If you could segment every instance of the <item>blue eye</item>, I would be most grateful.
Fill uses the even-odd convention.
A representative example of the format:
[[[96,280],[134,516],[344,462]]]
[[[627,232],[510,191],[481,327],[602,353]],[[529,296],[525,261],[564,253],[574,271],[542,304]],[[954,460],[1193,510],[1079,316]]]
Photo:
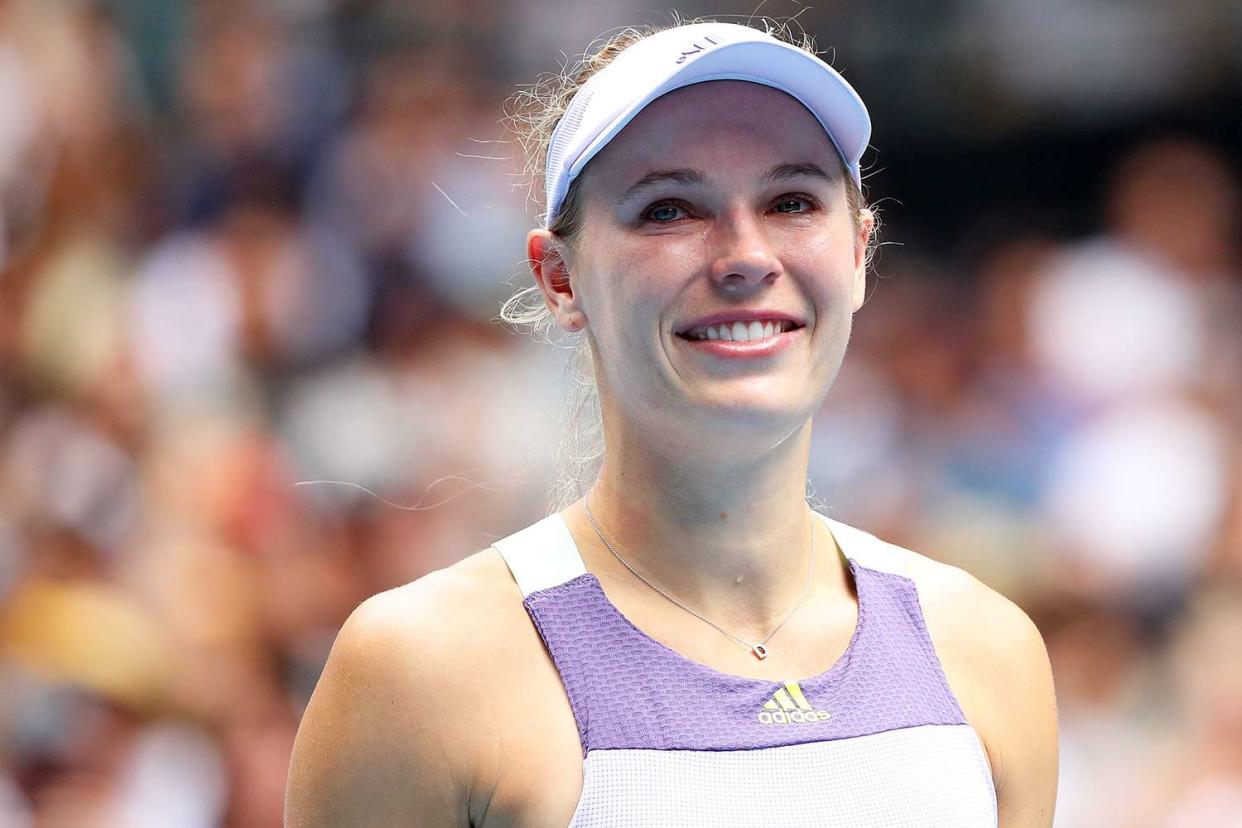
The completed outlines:
[[[668,201],[656,203],[649,208],[644,215],[644,217],[657,223],[668,223],[677,216],[669,215],[667,211],[674,211],[682,209],[680,205],[674,202]],[[656,214],[664,212],[664,218],[656,218]]]
[[[783,198],[776,203],[777,208],[777,212],[807,212],[815,206],[809,198],[802,196],[790,196]],[[779,209],[783,205],[802,203],[806,205],[808,209],[792,211]]]

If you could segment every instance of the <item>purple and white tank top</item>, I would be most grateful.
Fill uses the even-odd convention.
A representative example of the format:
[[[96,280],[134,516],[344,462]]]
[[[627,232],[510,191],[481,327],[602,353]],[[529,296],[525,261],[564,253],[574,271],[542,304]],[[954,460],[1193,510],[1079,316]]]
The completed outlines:
[[[530,615],[562,679],[576,722],[584,754],[584,785],[570,828],[629,826],[780,826],[902,826],[906,828],[996,828],[997,806],[990,766],[976,731],[967,722],[947,682],[924,621],[914,582],[886,568],[892,549],[874,536],[821,515],[846,557],[858,591],[858,623],[846,650],[831,668],[813,677],[774,681],[727,675],[683,656],[640,631],[609,601],[595,576],[588,572],[562,517],[556,513],[494,544],[512,571]]]

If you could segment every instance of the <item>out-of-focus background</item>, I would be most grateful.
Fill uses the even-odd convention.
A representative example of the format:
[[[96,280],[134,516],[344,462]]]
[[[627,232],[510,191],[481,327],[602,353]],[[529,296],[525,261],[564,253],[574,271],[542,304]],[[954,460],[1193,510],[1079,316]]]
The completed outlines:
[[[668,7],[648,2],[397,0],[0,0],[0,826],[277,827],[294,729],[341,622],[363,598],[443,566],[544,515],[564,355],[495,324],[500,301],[527,281],[522,240],[537,211],[520,185],[521,155],[498,123],[505,98],[618,24],[669,23]],[[1026,609],[1044,632],[1055,670],[1063,739],[1057,826],[1242,826],[1242,272],[1239,268],[1239,165],[1242,148],[1242,7],[1229,0],[992,0],[800,3],[768,1],[762,13],[797,18],[868,102],[875,122],[867,183],[886,223],[873,286],[839,380],[816,420],[812,475],[817,495],[836,516],[931,556],[962,565]],[[748,14],[753,4],[680,4],[683,14]],[[294,485],[298,480],[347,480],[415,510],[396,509],[348,485]]]

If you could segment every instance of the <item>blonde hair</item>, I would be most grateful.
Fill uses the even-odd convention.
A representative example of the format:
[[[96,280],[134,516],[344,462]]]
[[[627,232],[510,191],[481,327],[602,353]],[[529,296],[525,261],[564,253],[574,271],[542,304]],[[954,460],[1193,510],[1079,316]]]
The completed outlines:
[[[518,91],[505,102],[504,122],[522,148],[525,159],[523,175],[529,188],[528,200],[541,204],[540,223],[548,226],[555,251],[562,256],[576,244],[582,227],[583,215],[578,176],[570,185],[558,214],[549,226],[546,222],[547,205],[542,203],[546,158],[553,131],[579,88],[630,46],[660,31],[694,23],[715,22],[712,18],[682,19],[675,12],[670,26],[625,27],[614,34],[597,38],[572,67],[565,65],[560,72],[541,75],[532,86]],[[549,494],[549,514],[560,511],[582,496],[597,476],[605,453],[599,396],[589,338],[579,333],[566,333],[556,323],[537,284],[518,289],[501,307],[499,319],[531,334],[536,340],[572,350],[567,366],[568,393],[563,403],[559,424],[562,437],[556,451],[556,468]],[[797,26],[792,18],[782,21],[758,18],[768,34],[816,56],[814,38]],[[847,202],[857,229],[865,206],[862,193],[851,177],[846,174]],[[873,249],[874,231],[868,243],[868,262]]]

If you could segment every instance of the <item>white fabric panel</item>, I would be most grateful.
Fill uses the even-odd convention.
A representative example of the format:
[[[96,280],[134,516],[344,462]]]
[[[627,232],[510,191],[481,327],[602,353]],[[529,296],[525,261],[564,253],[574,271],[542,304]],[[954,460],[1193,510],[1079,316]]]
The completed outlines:
[[[746,828],[822,826],[848,828],[995,828],[997,822],[996,798],[990,771],[975,731],[968,725],[927,725],[848,739],[745,751],[596,750],[589,753],[584,762],[584,789],[570,828],[705,826]]]
[[[586,572],[585,566],[567,526],[560,514],[556,513],[507,537],[493,543],[506,562],[524,597],[536,591],[563,583]]]

